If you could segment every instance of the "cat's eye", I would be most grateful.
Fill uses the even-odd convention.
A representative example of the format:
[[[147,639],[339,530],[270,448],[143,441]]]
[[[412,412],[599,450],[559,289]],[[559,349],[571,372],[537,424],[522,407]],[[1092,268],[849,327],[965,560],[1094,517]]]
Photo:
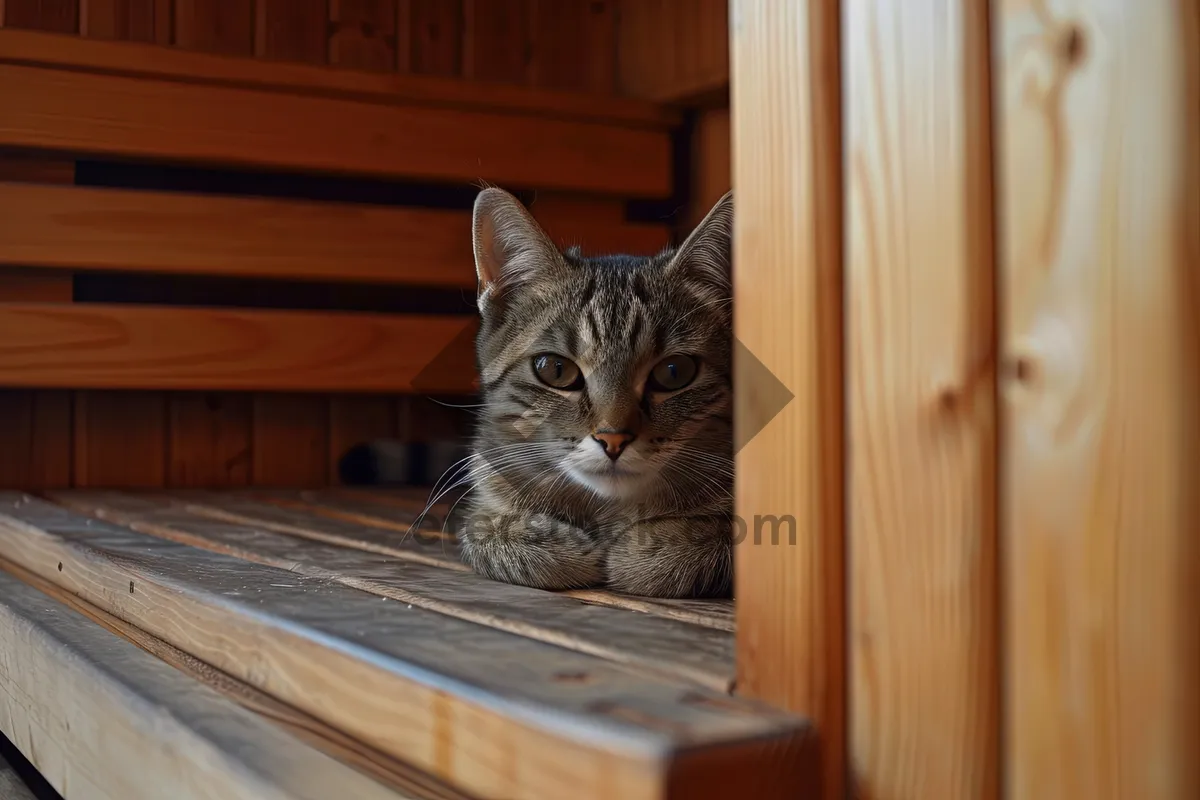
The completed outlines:
[[[656,364],[652,370],[648,379],[648,387],[651,391],[662,392],[671,392],[680,390],[692,383],[696,376],[699,366],[697,360],[690,356],[684,355],[675,355],[663,359]]]
[[[582,373],[577,365],[571,360],[559,355],[551,353],[545,353],[533,357],[532,364],[535,375],[543,383],[553,388],[565,391],[576,391],[583,388],[584,382]]]

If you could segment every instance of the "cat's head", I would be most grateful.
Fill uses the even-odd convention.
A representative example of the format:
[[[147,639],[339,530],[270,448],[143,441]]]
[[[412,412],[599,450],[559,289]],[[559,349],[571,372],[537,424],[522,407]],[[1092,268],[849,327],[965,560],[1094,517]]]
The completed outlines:
[[[571,482],[605,498],[635,500],[650,493],[676,495],[685,502],[724,491],[731,468],[731,194],[721,199],[681,246],[646,258],[620,255],[584,258],[576,248],[561,252],[517,199],[497,188],[480,193],[474,208],[473,236],[482,323],[476,346],[485,404],[480,433],[480,456],[499,472],[533,487],[557,480]]]

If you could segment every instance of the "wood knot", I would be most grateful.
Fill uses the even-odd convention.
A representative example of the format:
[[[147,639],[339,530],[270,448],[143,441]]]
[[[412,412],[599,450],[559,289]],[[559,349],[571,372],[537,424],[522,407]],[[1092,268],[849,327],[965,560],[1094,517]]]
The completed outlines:
[[[1058,47],[1060,59],[1068,66],[1073,67],[1078,65],[1086,55],[1086,41],[1083,32],[1078,25],[1072,24],[1067,26],[1060,36]]]
[[[1017,356],[1007,362],[1006,371],[1010,379],[1020,384],[1028,386],[1036,382],[1038,370],[1035,362],[1030,358],[1026,356]]]

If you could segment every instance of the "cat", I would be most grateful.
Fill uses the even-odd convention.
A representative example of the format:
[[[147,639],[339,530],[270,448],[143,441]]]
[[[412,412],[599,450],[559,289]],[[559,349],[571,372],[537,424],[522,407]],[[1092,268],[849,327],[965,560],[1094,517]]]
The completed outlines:
[[[658,598],[732,596],[732,288],[731,284],[732,192],[721,198],[680,246],[645,258],[619,254],[585,258],[577,247],[561,251],[516,197],[498,188],[485,188],[475,199],[472,224],[480,324],[475,347],[482,401],[468,469],[471,487],[458,531],[462,558],[475,572],[495,580],[549,590],[606,587],[624,593]]]

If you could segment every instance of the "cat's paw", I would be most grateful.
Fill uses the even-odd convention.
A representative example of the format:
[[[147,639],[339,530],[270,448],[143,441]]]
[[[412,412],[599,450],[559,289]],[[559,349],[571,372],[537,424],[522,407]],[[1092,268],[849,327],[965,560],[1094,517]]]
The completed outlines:
[[[608,588],[628,594],[667,598],[727,598],[732,596],[733,562],[731,526],[725,518],[671,518],[644,522],[624,532],[611,546],[607,554]]]
[[[590,588],[602,585],[604,581],[605,552],[599,541],[581,529],[542,514],[514,514],[500,515],[472,514],[459,532],[460,550],[463,561],[476,572],[493,580],[547,590],[560,590]]]

